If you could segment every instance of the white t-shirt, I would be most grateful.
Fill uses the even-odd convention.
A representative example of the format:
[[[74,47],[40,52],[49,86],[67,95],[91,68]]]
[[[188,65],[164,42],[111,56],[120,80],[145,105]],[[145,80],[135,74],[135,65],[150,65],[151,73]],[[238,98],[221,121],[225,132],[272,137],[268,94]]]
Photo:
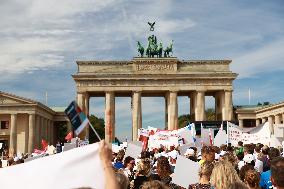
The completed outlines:
[[[263,162],[257,159],[256,158],[255,167],[254,165],[255,170],[259,172],[261,174],[263,171]]]

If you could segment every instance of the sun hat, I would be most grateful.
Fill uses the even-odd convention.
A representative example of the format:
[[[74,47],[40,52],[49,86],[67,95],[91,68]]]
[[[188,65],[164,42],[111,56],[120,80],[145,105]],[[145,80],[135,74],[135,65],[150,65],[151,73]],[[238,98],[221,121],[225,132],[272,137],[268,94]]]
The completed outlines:
[[[251,161],[255,161],[255,158],[253,154],[246,154],[243,159],[244,162],[249,164],[253,162]]]
[[[188,148],[184,154],[184,156],[192,156],[196,153],[195,152],[193,149],[189,148],[189,150]]]

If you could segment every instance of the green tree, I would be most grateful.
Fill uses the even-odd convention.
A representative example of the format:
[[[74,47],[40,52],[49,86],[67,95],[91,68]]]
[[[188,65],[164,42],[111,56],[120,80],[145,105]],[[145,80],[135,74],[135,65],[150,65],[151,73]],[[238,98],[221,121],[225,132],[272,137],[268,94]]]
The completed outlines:
[[[216,120],[215,117],[215,109],[211,108],[210,108],[205,111],[206,115],[207,121],[215,121]]]
[[[105,125],[104,120],[103,118],[99,118],[94,115],[90,115],[89,118],[89,120],[94,127],[94,128],[97,132],[98,134],[101,138],[102,140],[105,136]],[[90,143],[93,143],[99,141],[99,140],[96,136],[91,127],[89,130],[89,139]]]
[[[178,117],[178,128],[182,128],[188,125],[188,124],[191,120],[190,121],[190,116],[189,114],[185,114]],[[206,110],[205,109],[205,113],[206,115],[207,121],[215,121],[215,109],[211,108],[210,108]]]
[[[66,141],[65,140],[65,136],[67,135],[67,126],[66,122],[59,122],[58,125],[55,126],[58,128],[57,134],[58,132],[57,140],[61,141],[62,142]]]
[[[186,126],[187,126],[190,121],[190,115],[189,114],[185,114],[178,117],[178,128],[182,128]]]

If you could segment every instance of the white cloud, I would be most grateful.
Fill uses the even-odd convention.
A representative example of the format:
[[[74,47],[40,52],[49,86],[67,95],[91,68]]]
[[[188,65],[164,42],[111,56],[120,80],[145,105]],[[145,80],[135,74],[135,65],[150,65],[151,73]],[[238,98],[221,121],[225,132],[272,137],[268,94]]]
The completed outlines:
[[[284,70],[283,62],[284,58],[284,38],[282,38],[269,44],[248,52],[238,57],[233,58],[232,69],[235,73],[240,73],[239,78],[252,77],[256,76],[257,74],[261,73],[265,74],[265,72],[277,71]]]

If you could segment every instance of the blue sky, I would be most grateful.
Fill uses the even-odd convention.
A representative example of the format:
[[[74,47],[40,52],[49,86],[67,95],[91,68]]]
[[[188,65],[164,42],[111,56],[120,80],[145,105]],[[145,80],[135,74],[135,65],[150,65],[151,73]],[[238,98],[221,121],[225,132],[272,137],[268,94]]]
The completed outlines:
[[[150,1],[134,0],[130,1],[116,0],[93,1],[89,0],[63,0],[59,1],[53,0],[10,0],[0,2],[0,90],[44,102],[45,92],[48,91],[48,106],[65,106],[76,97],[75,85],[71,75],[77,71],[75,60],[128,60],[137,55],[136,48],[136,41],[141,40],[145,45],[148,31],[147,21],[156,21],[156,34],[165,44],[174,39],[174,54],[180,59],[232,59],[231,69],[240,75],[234,83],[234,91],[233,98],[234,104],[248,104],[248,88],[251,88],[252,97],[251,104],[266,101],[274,103],[283,101],[284,87],[284,1],[280,0],[237,0],[202,0],[180,0],[176,1],[164,0]],[[149,125],[163,127],[164,123],[164,102],[162,98],[142,98],[143,126]],[[119,136],[130,136],[131,119],[130,104],[130,98],[117,98],[116,103],[117,110],[116,117],[117,132]],[[104,98],[91,98],[91,112],[100,117],[104,117]],[[179,97],[179,115],[189,112],[189,102],[187,98]],[[213,106],[212,98],[207,98],[207,107]]]

